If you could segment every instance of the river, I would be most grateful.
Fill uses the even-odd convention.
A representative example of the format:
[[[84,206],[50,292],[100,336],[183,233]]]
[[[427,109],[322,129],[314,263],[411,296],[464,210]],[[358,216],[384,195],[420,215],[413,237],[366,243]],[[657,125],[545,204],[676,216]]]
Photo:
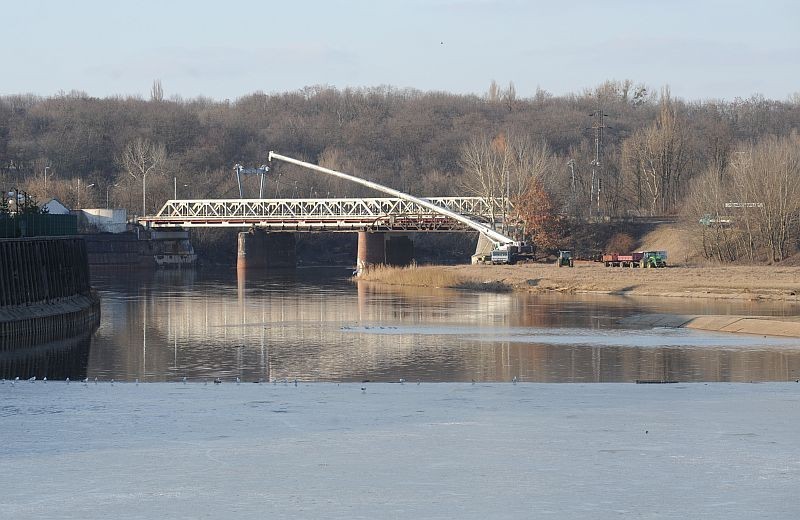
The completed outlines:
[[[633,314],[655,312],[701,314],[797,315],[797,304],[570,295],[471,292],[441,289],[402,288],[352,282],[347,269],[327,268],[270,273],[252,272],[159,271],[144,273],[94,273],[92,282],[102,297],[102,321],[92,336],[88,354],[79,349],[86,371],[75,371],[77,377],[134,381],[226,380],[257,381],[459,381],[614,382],[645,380],[707,381],[785,381],[800,378],[800,340],[704,332],[685,329],[633,329],[620,327],[618,319]],[[50,361],[50,370],[62,377],[66,372]]]

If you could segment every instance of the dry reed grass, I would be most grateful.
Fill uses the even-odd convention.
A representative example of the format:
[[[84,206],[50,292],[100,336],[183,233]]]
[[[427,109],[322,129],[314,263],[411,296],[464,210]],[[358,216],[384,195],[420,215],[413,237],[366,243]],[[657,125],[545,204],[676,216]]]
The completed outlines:
[[[372,267],[361,274],[357,279],[361,280],[396,285],[404,285],[424,287],[456,288],[468,281],[465,277],[437,266],[420,266],[413,264],[405,267],[385,266],[381,265]]]
[[[441,288],[449,288],[475,291],[504,292],[512,291],[513,287],[500,281],[480,281],[472,276],[456,272],[446,266],[420,266],[413,264],[407,267],[375,266],[358,276],[358,280],[382,283],[390,285]]]

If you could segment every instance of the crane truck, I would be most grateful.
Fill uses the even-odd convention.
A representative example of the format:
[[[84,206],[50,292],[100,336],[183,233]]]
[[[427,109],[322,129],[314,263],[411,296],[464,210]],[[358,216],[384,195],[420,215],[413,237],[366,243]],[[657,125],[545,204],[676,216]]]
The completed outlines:
[[[515,240],[500,233],[488,226],[445,208],[432,203],[426,199],[416,197],[383,185],[341,172],[303,161],[286,156],[270,151],[268,158],[270,165],[273,160],[278,160],[347,180],[416,204],[420,206],[455,220],[477,231],[485,236],[493,243],[494,247],[491,255],[492,263],[514,263],[515,255],[519,249],[523,245]]]

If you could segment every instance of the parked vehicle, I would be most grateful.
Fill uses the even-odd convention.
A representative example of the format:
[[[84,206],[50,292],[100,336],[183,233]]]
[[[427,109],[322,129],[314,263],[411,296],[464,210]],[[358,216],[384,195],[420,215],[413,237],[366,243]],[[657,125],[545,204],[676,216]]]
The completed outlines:
[[[517,258],[517,251],[516,247],[511,246],[507,246],[496,249],[491,252],[491,264],[512,264],[516,263]]]
[[[602,261],[606,267],[630,267],[653,268],[661,268],[666,267],[666,263],[667,255],[666,251],[643,251],[639,252],[634,252],[626,254],[610,253],[602,255]]]
[[[574,267],[574,262],[571,251],[567,250],[560,250],[559,255],[557,261],[557,265],[560,269],[560,267]]]
[[[666,251],[649,251],[647,252],[643,252],[643,256],[640,263],[640,267],[651,268],[662,268],[666,267],[667,263],[667,255]]]

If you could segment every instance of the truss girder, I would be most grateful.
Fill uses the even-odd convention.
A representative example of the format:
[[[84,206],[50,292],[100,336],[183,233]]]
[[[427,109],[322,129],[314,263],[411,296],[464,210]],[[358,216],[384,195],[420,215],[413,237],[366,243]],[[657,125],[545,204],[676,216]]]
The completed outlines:
[[[350,231],[361,230],[402,231],[470,231],[467,226],[412,202],[397,198],[324,198],[320,199],[244,199],[168,200],[155,217],[143,217],[139,221],[154,227],[257,227],[274,230],[315,231]],[[504,214],[504,199],[499,198],[463,197],[431,197],[427,201],[478,221],[488,223],[499,222]]]

